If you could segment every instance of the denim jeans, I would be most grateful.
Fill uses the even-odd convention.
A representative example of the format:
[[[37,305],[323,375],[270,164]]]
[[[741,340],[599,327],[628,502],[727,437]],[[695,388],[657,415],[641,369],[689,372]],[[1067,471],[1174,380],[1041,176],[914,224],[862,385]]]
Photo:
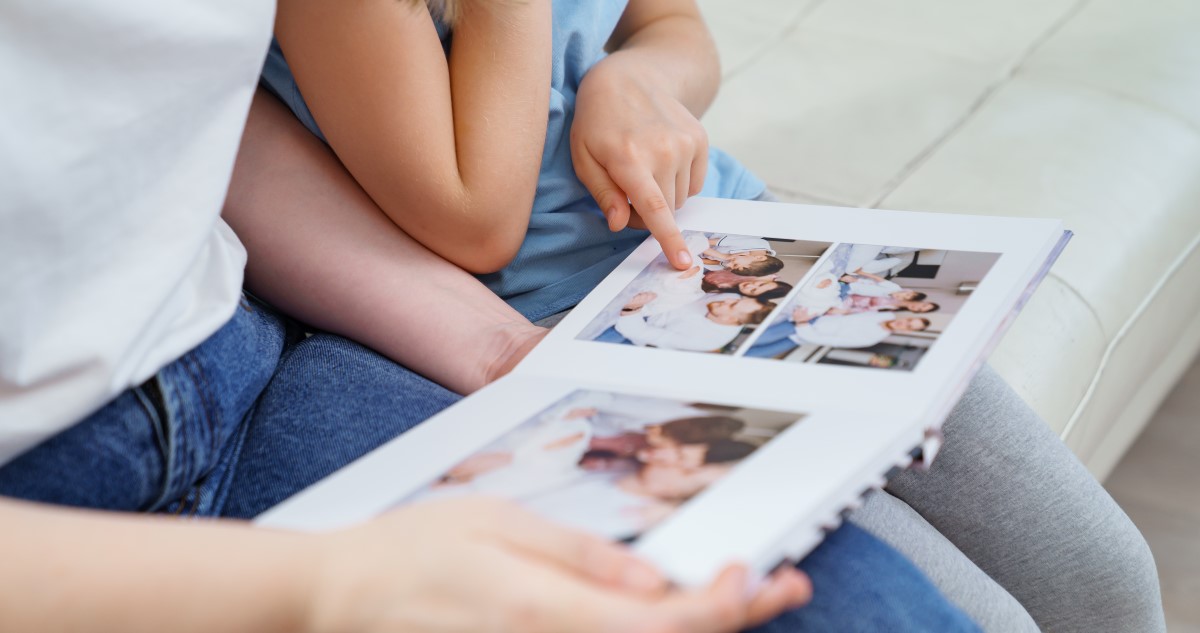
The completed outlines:
[[[127,511],[164,512],[196,516],[251,518],[457,401],[458,396],[363,347],[340,337],[321,333],[306,337],[295,325],[263,305],[246,301],[219,332],[139,387],[129,389],[94,414],[0,468],[0,495],[74,506]],[[832,533],[801,565],[815,586],[813,602],[756,630],[766,633],[810,631],[976,631],[974,624],[946,600],[914,566],[889,547],[857,527],[847,525]]]

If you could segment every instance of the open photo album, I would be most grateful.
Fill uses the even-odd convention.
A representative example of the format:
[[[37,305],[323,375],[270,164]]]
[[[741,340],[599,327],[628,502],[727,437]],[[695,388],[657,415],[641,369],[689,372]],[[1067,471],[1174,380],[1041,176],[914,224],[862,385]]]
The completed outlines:
[[[317,531],[359,522],[399,505],[466,495],[489,495],[511,499],[544,517],[628,544],[681,585],[707,583],[728,561],[743,561],[759,574],[808,553],[864,492],[883,485],[889,472],[934,459],[941,423],[1071,236],[1058,221],[839,208],[694,198],[676,216],[696,265],[684,272],[671,267],[651,237],[595,288],[510,374],[262,515],[259,525]]]

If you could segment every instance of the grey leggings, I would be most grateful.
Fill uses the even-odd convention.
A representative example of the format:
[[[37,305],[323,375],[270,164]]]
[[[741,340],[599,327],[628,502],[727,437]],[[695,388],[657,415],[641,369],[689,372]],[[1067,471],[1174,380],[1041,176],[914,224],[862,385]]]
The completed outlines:
[[[945,444],[929,471],[908,470],[893,478],[884,491],[871,494],[849,519],[896,548],[920,567],[950,600],[956,603],[986,631],[1121,632],[1155,633],[1165,630],[1157,570],[1147,543],[1123,511],[1052,431],[989,366],[984,368],[945,423]],[[539,321],[539,325],[552,328],[565,313]]]
[[[991,369],[985,367],[945,423],[945,445],[929,472],[907,471],[892,480],[883,493],[873,493],[850,519],[908,556],[955,602],[987,631],[1112,631],[1150,633],[1166,630],[1157,573],[1149,547],[1129,518],[1052,431]],[[769,189],[755,199],[777,201]]]
[[[947,597],[959,605],[987,631],[1112,631],[1153,632],[1165,630],[1157,571],[1147,543],[1123,511],[1043,421],[989,368],[984,368],[945,423],[945,445],[928,472],[907,470],[892,480],[883,492],[874,493],[849,519],[892,545],[920,566]]]

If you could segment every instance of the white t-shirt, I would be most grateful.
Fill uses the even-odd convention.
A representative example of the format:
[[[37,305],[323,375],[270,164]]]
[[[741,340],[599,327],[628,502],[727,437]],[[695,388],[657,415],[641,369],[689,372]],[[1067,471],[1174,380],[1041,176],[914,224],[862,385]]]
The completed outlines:
[[[7,0],[0,8],[0,186],[0,464],[85,417],[125,389],[142,382],[211,335],[231,317],[239,299],[246,253],[235,235],[219,218],[248,109],[271,37],[275,2],[268,0],[120,0],[102,3],[67,0]]]
[[[700,300],[668,312],[653,314],[648,317],[635,313],[620,317],[615,327],[618,333],[638,346],[653,346],[664,349],[711,352],[721,348],[736,338],[744,326],[718,323],[707,318],[709,303],[740,297],[733,294],[712,294]]]
[[[886,312],[866,312],[852,315],[824,316],[808,325],[801,324],[796,326],[796,332],[791,337],[800,344],[813,344],[844,348],[861,348],[873,346],[884,341],[891,333],[883,324],[896,318],[893,314]]]

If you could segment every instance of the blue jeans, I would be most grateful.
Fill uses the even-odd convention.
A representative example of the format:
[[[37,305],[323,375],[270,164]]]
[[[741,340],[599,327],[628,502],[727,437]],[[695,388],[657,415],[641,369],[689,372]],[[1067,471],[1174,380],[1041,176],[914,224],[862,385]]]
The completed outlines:
[[[0,495],[59,504],[113,510],[163,512],[211,517],[251,518],[457,401],[457,395],[346,339],[321,333],[306,338],[296,326],[261,304],[245,302],[226,326],[145,384],[126,391],[91,416],[0,468]],[[801,565],[814,581],[814,602],[757,629],[766,633],[809,631],[973,631],[978,629],[956,608],[949,604],[915,567],[889,547],[852,525],[834,531]]]

